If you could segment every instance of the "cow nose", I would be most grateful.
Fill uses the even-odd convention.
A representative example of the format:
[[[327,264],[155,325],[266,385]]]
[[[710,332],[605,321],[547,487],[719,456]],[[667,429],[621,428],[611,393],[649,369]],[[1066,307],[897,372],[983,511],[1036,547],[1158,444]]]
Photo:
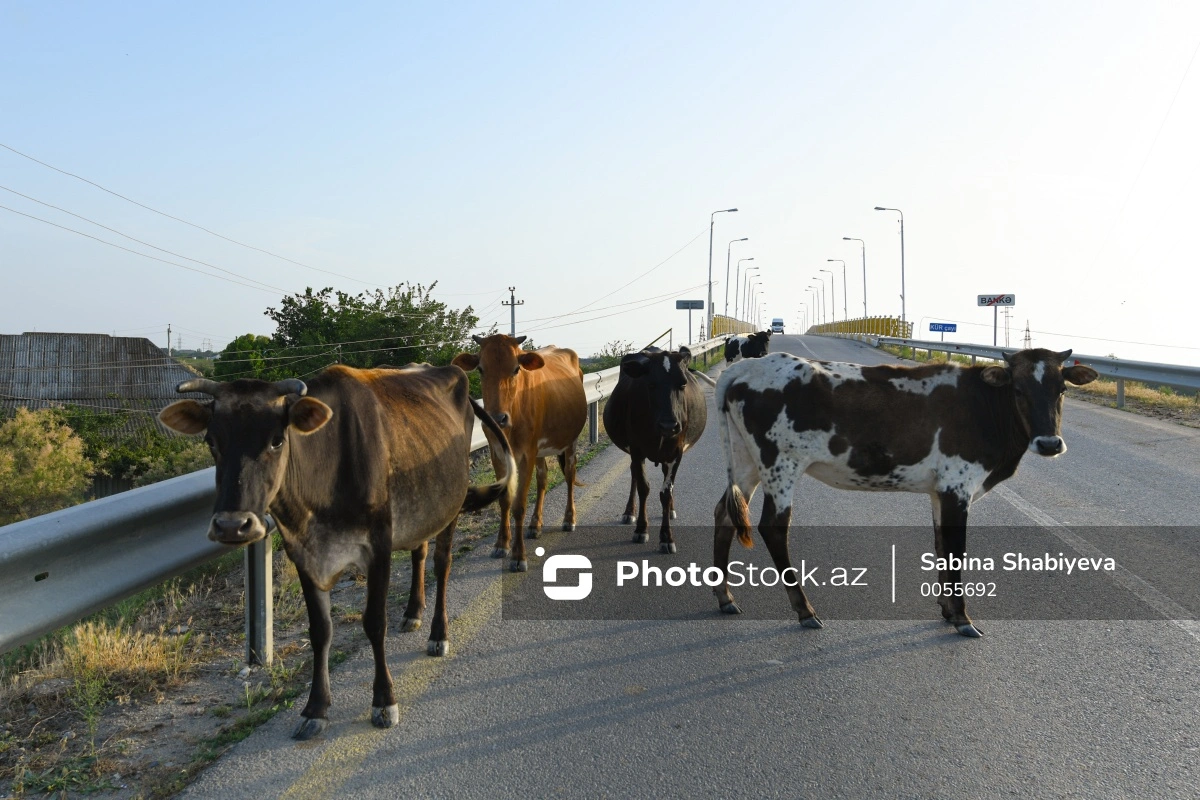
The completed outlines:
[[[1034,448],[1036,453],[1043,456],[1052,457],[1060,455],[1066,451],[1065,441],[1059,436],[1038,436],[1033,441]]]
[[[210,525],[209,538],[214,541],[230,544],[238,544],[256,541],[266,533],[266,528],[256,515],[250,512],[221,512],[214,515]]]
[[[659,423],[659,430],[661,435],[666,436],[674,436],[679,434],[681,430],[681,426],[679,422],[675,421],[663,422]]]
[[[505,413],[499,413],[494,416],[494,418],[498,426],[502,428],[506,428],[509,423],[509,415]]]

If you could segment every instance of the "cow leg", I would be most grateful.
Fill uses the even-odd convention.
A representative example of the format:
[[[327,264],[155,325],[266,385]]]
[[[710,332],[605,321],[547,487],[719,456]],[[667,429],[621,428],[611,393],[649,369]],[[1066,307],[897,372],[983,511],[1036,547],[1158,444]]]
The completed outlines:
[[[683,454],[670,465],[666,461],[662,463],[663,477],[663,487],[660,493],[660,501],[662,505],[662,520],[660,528],[660,552],[668,554],[677,552],[677,548],[670,529],[670,520],[673,514],[673,484]]]
[[[631,459],[631,478],[629,494],[625,511],[620,520],[622,524],[631,524],[635,521],[634,510],[634,504],[637,488],[637,481],[636,477],[633,473]]]
[[[528,525],[527,536],[534,539],[539,538],[543,525],[543,513],[548,474],[548,461],[546,457],[537,457],[536,462],[536,489],[534,510]]]
[[[636,543],[648,543],[648,519],[646,506],[649,489],[649,483],[645,475],[645,462],[642,456],[635,454],[631,454],[631,474],[633,483],[638,495],[638,514],[634,533],[632,541]]]
[[[939,492],[934,498],[934,513],[935,545],[939,558],[947,559],[951,556],[961,559],[965,552],[966,527],[968,512],[968,500],[953,492]],[[938,600],[944,619],[954,625],[959,634],[971,638],[979,638],[983,634],[973,623],[967,614],[964,596],[955,593],[962,588],[961,569],[939,570],[938,579],[943,588],[943,594]],[[949,597],[945,592],[947,583],[952,590]]]
[[[780,508],[776,501],[776,495],[769,491],[764,491],[764,503],[759,525],[759,531],[785,586],[793,610],[797,612],[800,623],[805,627],[819,629],[823,626],[799,584],[798,572],[792,567],[788,546],[788,534],[791,517],[790,505]],[[790,499],[790,486],[787,494],[779,496]],[[790,574],[792,583],[787,582]]]
[[[313,670],[309,699],[301,713],[302,721],[293,733],[293,739],[306,740],[319,735],[328,725],[328,710],[331,704],[331,692],[328,667],[328,659],[332,636],[332,624],[329,592],[319,589],[303,571],[299,576],[309,618],[309,631],[313,654]]]
[[[395,726],[399,720],[399,713],[393,691],[393,682],[386,662],[385,643],[387,628],[387,597],[391,573],[390,542],[383,548],[376,548],[374,558],[367,571],[367,601],[362,620],[363,629],[372,647],[375,667],[371,721],[377,728],[388,728]],[[390,538],[390,530],[386,535]]]
[[[509,556],[510,538],[510,524],[511,502],[507,493],[502,492],[498,500],[500,525],[495,546],[492,552],[492,558],[503,558]],[[494,470],[497,475],[505,468],[498,453],[493,452],[492,461]],[[520,531],[520,522],[516,529]]]
[[[567,497],[562,526],[562,531],[574,531],[576,526],[576,516],[574,492],[577,470],[577,462],[576,445],[574,441],[559,457],[559,462],[563,472],[566,485]]]
[[[434,614],[430,629],[430,637],[427,647],[427,654],[431,656],[444,656],[449,654],[448,632],[447,593],[449,575],[453,557],[452,552],[453,536],[457,521],[456,517],[437,537],[435,546],[434,563],[437,584]]]
[[[520,534],[522,527],[527,504],[529,490],[534,470],[535,457],[520,457],[518,461],[519,472],[512,513],[512,519],[516,534],[511,539],[512,547],[510,570],[514,572],[524,572],[528,570],[528,564],[525,553],[525,546],[524,539]]]
[[[721,612],[727,614],[738,614],[742,613],[729,590],[727,572],[731,546],[736,531],[726,508],[726,499],[723,494],[714,511],[714,540],[713,563],[722,572],[722,584],[712,589],[718,600]]]
[[[412,575],[408,602],[406,607],[402,624],[402,632],[409,632],[417,630],[421,627],[423,614],[425,606],[425,566],[429,543],[425,542],[413,549],[411,553]]]

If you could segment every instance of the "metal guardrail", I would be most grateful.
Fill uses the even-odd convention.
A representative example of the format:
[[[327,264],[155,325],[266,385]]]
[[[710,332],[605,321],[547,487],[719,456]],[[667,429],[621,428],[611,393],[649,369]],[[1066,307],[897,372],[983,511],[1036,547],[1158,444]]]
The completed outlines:
[[[1094,369],[1103,377],[1114,380],[1117,385],[1117,407],[1124,407],[1124,384],[1127,379],[1157,386],[1167,386],[1193,392],[1200,391],[1200,368],[1180,365],[1126,360],[1111,357],[1072,353],[1071,360],[1076,363],[1086,365]],[[838,338],[852,338],[867,342],[876,347],[884,344],[938,352],[971,356],[973,363],[976,358],[1002,360],[1004,352],[1013,353],[1018,349],[975,344],[920,340],[879,336],[843,335]]]
[[[215,498],[215,468],[208,469],[0,527],[0,653],[6,652],[135,594],[230,552],[229,547],[209,541],[206,535]],[[271,537],[244,548],[246,584],[246,658],[249,663],[269,664],[273,658]],[[600,372],[585,374],[583,381],[589,406],[589,438],[595,444],[599,433],[599,404],[617,384],[619,366]],[[714,339],[691,347],[693,356],[707,366],[714,350],[724,346],[724,339]],[[488,445],[482,427],[477,419],[471,445],[473,452]]]

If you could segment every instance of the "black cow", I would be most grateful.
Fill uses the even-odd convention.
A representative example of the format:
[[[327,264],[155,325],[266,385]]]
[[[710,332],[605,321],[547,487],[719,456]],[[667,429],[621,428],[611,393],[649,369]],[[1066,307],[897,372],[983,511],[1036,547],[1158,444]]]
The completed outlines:
[[[718,380],[715,396],[721,440],[726,455],[729,486],[715,510],[715,566],[726,571],[733,534],[747,546],[752,546],[748,502],[761,481],[765,495],[759,529],[778,570],[791,567],[787,541],[793,489],[805,472],[834,488],[928,493],[933,503],[936,552],[940,560],[964,555],[969,504],[1015,473],[1025,451],[1052,458],[1067,451],[1060,430],[1065,382],[1082,386],[1098,376],[1087,366],[1066,364],[1071,353],[1032,349],[1005,356],[1006,366],[959,367],[953,364],[914,366],[874,366],[807,360],[783,352],[729,367]],[[981,636],[967,614],[963,596],[941,597],[942,615],[964,636]],[[786,588],[792,607],[805,627],[823,627],[800,586]],[[714,589],[723,612],[740,614],[726,583]],[[961,569],[939,570],[939,583],[961,585]]]
[[[707,414],[706,402],[697,375],[688,369],[691,359],[690,351],[684,346],[677,352],[668,352],[652,347],[638,353],[626,355],[622,360],[619,381],[604,408],[604,426],[612,442],[631,456],[631,489],[622,522],[628,524],[634,521],[633,510],[635,491],[639,501],[637,521],[633,542],[648,542],[646,502],[649,484],[644,473],[644,463],[647,459],[662,467],[664,482],[660,495],[663,516],[660,532],[660,552],[676,553],[676,545],[671,535],[670,520],[675,514],[673,503],[673,484],[684,452],[699,439],[705,427]]]
[[[769,329],[752,334],[735,336],[727,341],[725,349],[725,362],[731,363],[750,358],[759,358],[766,355],[768,351],[769,341],[772,333]]]
[[[412,550],[413,584],[403,622],[405,632],[418,629],[425,604],[424,569],[429,540],[436,537],[435,563],[437,594],[427,653],[438,656],[448,653],[446,595],[454,527],[461,511],[479,509],[514,489],[516,469],[505,435],[483,408],[469,398],[467,375],[456,366],[435,367],[425,364],[396,369],[358,370],[342,366],[329,367],[309,382],[238,380],[229,384],[197,379],[180,384],[176,391],[208,393],[211,401],[179,400],[161,411],[160,418],[167,427],[189,434],[203,433],[216,461],[217,497],[208,538],[229,545],[245,545],[265,537],[264,515],[269,511],[278,524],[287,554],[296,565],[308,612],[314,660],[311,693],[293,738],[308,739],[324,730],[331,701],[328,666],[332,629],[329,592],[345,569],[355,567],[367,575],[367,600],[362,622],[376,659],[371,720],[378,728],[396,725],[399,714],[385,657],[386,614],[392,550]],[[505,453],[495,484],[468,486],[470,440],[477,415]]]

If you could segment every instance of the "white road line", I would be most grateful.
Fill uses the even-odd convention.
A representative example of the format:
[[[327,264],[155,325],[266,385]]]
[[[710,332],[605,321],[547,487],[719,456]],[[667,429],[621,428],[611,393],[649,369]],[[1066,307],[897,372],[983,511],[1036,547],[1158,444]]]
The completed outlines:
[[[1110,574],[1111,579],[1138,599],[1162,613],[1167,620],[1200,642],[1200,621],[1190,619],[1191,613],[1129,570],[1116,562],[1116,570]],[[1059,522],[1007,487],[1000,484],[991,491],[1005,500],[1082,556],[1094,559],[1108,557],[1095,546],[1073,533]]]

